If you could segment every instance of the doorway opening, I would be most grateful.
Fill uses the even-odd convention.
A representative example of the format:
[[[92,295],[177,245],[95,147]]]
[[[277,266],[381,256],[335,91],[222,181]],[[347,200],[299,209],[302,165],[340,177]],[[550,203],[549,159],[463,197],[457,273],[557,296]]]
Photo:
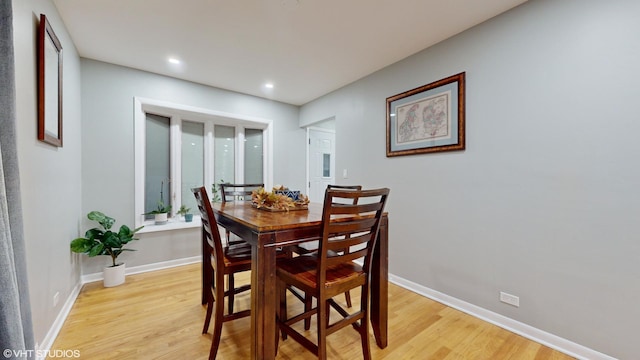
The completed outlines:
[[[324,195],[327,185],[334,184],[336,179],[335,172],[335,163],[336,159],[335,140],[336,135],[334,119],[330,119],[307,128],[307,193],[311,202],[317,202],[321,203],[324,199]]]

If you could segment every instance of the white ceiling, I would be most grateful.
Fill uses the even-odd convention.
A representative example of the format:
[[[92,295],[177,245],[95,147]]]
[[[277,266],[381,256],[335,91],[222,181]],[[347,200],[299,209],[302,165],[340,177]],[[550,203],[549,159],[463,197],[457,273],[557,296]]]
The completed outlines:
[[[301,105],[413,54],[520,4],[527,0],[187,0],[53,0],[81,57],[98,60],[297,105]],[[180,65],[169,64],[169,56],[182,60]],[[264,88],[265,82],[273,82],[274,89]]]

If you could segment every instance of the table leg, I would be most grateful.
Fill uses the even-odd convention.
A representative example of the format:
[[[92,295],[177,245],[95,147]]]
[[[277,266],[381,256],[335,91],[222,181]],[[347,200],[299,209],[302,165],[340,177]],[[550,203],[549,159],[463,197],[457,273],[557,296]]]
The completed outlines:
[[[251,359],[275,359],[275,347],[276,325],[275,319],[276,313],[276,285],[275,270],[276,248],[273,246],[263,246],[273,243],[275,237],[271,234],[260,234],[258,240],[252,242],[252,270],[251,293],[251,330],[252,338]]]
[[[380,227],[373,259],[371,279],[371,294],[370,317],[377,345],[381,348],[386,348],[388,344],[388,216],[383,216]]]

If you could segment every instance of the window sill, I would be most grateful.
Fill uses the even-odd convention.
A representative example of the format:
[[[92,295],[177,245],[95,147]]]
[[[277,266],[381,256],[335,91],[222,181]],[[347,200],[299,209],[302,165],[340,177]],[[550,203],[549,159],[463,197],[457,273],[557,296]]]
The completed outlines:
[[[182,229],[199,228],[201,225],[201,220],[199,216],[194,216],[193,221],[191,222],[185,222],[182,218],[176,219],[171,219],[165,224],[161,225],[157,225],[152,221],[148,221],[141,225],[145,227],[138,231],[137,234],[141,234],[148,233],[165,231],[178,230]]]

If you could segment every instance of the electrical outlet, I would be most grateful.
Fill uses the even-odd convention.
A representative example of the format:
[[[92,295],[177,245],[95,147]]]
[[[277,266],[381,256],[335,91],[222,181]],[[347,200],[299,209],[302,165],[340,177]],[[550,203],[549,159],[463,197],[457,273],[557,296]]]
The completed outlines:
[[[344,169],[343,170],[343,178],[346,179],[348,178],[348,172],[346,168]]]
[[[58,304],[59,300],[59,294],[60,296],[59,292],[56,292],[53,297],[53,305],[54,309]]]
[[[500,292],[500,301],[516,307],[519,307],[519,297],[514,295],[509,294],[504,292]]]

